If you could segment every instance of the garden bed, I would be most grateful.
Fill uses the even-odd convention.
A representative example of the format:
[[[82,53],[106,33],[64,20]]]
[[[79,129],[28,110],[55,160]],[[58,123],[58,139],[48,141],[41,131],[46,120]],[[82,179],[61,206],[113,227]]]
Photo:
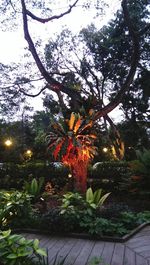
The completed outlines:
[[[121,200],[119,202],[112,196],[108,197],[108,193],[100,196],[105,199],[107,194],[108,199],[107,199],[106,203],[102,202],[102,205],[98,206],[80,194],[78,193],[66,193],[63,195],[46,196],[43,200],[35,200],[27,194],[21,193],[17,191],[10,193],[1,193],[3,210],[2,213],[1,220],[4,230],[9,228],[13,230],[20,229],[17,231],[25,232],[29,231],[31,233],[45,233],[51,235],[63,236],[81,238],[87,238],[97,240],[123,242],[129,239],[132,235],[136,233],[142,228],[150,223],[150,211],[138,212],[136,207],[131,206],[131,204],[127,204]],[[8,222],[3,222],[4,218],[3,216],[6,216]],[[142,208],[145,210],[148,208]],[[133,205],[134,201],[132,201]]]
[[[134,235],[138,233],[140,231],[145,227],[150,225],[150,222],[148,222],[140,225],[131,231],[131,232],[127,234],[122,237],[110,236],[93,236],[88,234],[78,233],[58,233],[60,234],[54,233],[50,233],[50,232],[45,230],[31,229],[15,229],[14,228],[13,233],[23,233],[38,234],[49,235],[63,237],[67,237],[76,238],[85,239],[96,240],[105,241],[114,242],[118,242],[122,243],[127,241],[128,240]]]

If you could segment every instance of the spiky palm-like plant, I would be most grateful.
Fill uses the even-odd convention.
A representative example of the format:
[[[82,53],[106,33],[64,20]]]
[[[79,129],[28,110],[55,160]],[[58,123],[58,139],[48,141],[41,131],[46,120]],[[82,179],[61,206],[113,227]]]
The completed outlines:
[[[87,169],[89,161],[93,158],[96,153],[96,148],[94,145],[94,141],[96,138],[96,136],[88,131],[93,127],[93,123],[92,119],[87,120],[82,118],[79,114],[71,113],[70,119],[55,123],[53,123],[51,127],[52,129],[51,133],[47,137],[49,145],[49,150],[50,148],[55,159],[60,159],[64,164],[68,164],[70,166],[75,182],[76,189],[81,190],[79,191],[85,192],[86,190],[87,173]]]

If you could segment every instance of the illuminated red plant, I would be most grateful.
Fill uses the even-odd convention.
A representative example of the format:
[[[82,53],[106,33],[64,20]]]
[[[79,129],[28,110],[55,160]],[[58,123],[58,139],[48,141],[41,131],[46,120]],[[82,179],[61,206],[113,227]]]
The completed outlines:
[[[52,129],[54,131],[50,133],[48,137],[49,141],[49,147],[52,151],[54,158],[60,160],[65,164],[69,165],[73,176],[75,181],[75,187],[78,191],[85,192],[87,183],[87,169],[89,162],[94,156],[96,153],[96,148],[94,145],[94,141],[96,137],[95,135],[88,132],[92,128],[93,124],[93,120],[86,120],[82,118],[79,114],[72,113],[69,120],[66,120],[60,123],[52,123]]]

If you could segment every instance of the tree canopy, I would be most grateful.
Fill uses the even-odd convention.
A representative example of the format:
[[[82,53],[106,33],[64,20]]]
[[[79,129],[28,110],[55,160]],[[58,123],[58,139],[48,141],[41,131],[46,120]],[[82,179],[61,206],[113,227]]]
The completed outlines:
[[[71,12],[74,7],[78,4],[81,0],[71,1],[65,11],[59,14],[54,14],[52,2],[48,7],[45,2],[35,1],[16,0],[1,4],[1,12],[5,13],[4,25],[15,26],[15,22],[20,15],[22,16],[24,36],[27,42],[29,51],[31,54],[37,67],[28,73],[28,76],[21,75],[16,77],[13,87],[15,91],[15,98],[21,94],[28,95],[27,85],[31,85],[33,80],[41,80],[44,85],[37,94],[37,95],[46,89],[57,95],[62,112],[67,109],[66,98],[69,100],[72,107],[77,108],[86,107],[88,104],[95,108],[96,112],[95,119],[105,116],[115,108],[122,100],[125,94],[127,95],[131,88],[140,60],[147,54],[148,47],[148,35],[149,25],[146,21],[148,14],[148,1],[138,1],[122,0],[122,11],[117,15],[116,19],[108,26],[103,28],[98,32],[91,26],[87,29],[81,30],[80,39],[84,44],[79,44],[75,37],[68,38],[69,32],[63,32],[55,43],[52,42],[47,45],[45,51],[46,59],[45,63],[40,53],[41,42],[34,42],[32,26],[32,21],[42,24],[49,23],[55,20],[58,20]],[[63,70],[64,65],[62,65],[63,57],[60,49],[64,49],[67,45],[67,51],[74,49],[74,56],[65,53],[63,56],[69,56],[72,62],[66,59],[64,60],[71,64],[65,65],[68,69]],[[108,96],[110,102],[104,103],[105,82],[108,86],[112,86],[113,96]],[[78,56],[78,66],[74,63]],[[87,0],[84,4],[90,5]],[[30,93],[30,96],[35,96],[34,93]],[[39,74],[35,74],[38,68]],[[11,86],[7,87],[11,92]],[[123,49],[123,53],[119,51]],[[33,89],[33,85],[29,88]],[[28,63],[25,68],[28,68]],[[146,71],[145,66],[143,71]],[[143,43],[141,48],[141,42]]]
[[[108,25],[98,29],[92,24],[87,28],[82,29],[78,36],[74,36],[69,30],[65,29],[55,40],[51,39],[44,47],[42,40],[35,40],[33,21],[40,25],[44,25],[50,23],[53,28],[53,21],[62,19],[70,13],[78,5],[84,5],[84,8],[89,8],[91,1],[75,0],[70,0],[63,11],[59,13],[56,11],[52,0],[48,5],[45,1],[10,0],[6,1],[1,1],[0,9],[3,14],[1,20],[4,30],[17,27],[22,20],[22,28],[27,45],[26,52],[23,64],[16,64],[9,66],[1,64],[1,89],[0,93],[1,101],[1,109],[7,113],[10,111],[16,110],[21,108],[21,103],[26,104],[26,96],[35,97],[45,92],[44,104],[46,108],[50,108],[51,115],[57,113],[67,119],[72,112],[79,112],[83,117],[87,117],[92,109],[93,113],[92,119],[95,123],[95,130],[99,130],[99,121],[103,119],[105,128],[107,131],[107,123],[109,123],[116,138],[120,137],[116,128],[108,114],[119,105],[124,113],[126,120],[131,120],[135,122],[148,122],[149,108],[149,82],[150,78],[149,67],[149,34],[150,30],[149,17],[149,4],[147,0],[122,0],[121,4],[122,8],[117,13],[115,19],[111,21]],[[99,1],[93,1],[98,6],[97,13],[102,11],[103,6],[103,2]],[[6,99],[9,104],[6,104]]]

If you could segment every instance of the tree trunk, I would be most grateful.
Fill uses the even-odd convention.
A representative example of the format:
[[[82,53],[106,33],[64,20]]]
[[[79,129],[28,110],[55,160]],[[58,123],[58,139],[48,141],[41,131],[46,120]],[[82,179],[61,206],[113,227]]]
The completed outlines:
[[[73,177],[75,182],[75,189],[80,192],[83,193],[85,193],[87,189],[87,164],[88,166],[87,162],[81,160],[76,163],[75,163],[71,166],[72,174]]]

